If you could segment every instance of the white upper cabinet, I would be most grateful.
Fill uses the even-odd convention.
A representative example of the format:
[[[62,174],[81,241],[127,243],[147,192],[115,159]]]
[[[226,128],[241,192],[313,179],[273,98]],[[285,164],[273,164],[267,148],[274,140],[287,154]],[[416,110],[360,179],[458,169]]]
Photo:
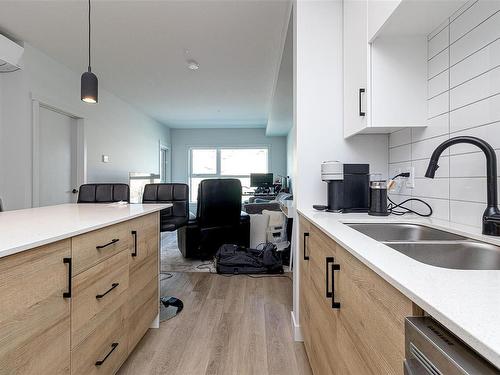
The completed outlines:
[[[344,136],[348,137],[361,131],[367,127],[366,106],[367,106],[366,97],[368,69],[367,63],[368,59],[367,26],[366,20],[367,10],[367,5],[366,1],[356,1],[344,1],[343,6],[343,20],[344,83]]]
[[[447,17],[465,4],[466,0],[343,0],[344,85],[344,134],[346,138],[356,134],[377,133],[389,133],[402,128],[427,126],[427,83],[428,75],[427,68],[428,62],[427,37]]]

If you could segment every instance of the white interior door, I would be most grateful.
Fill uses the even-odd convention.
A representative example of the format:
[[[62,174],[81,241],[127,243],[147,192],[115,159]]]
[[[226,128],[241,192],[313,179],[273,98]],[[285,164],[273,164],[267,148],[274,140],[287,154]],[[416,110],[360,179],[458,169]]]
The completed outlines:
[[[39,173],[38,185],[39,197],[39,206],[44,206],[75,202],[77,195],[73,190],[78,188],[77,183],[77,119],[67,115],[45,107],[40,106],[39,113],[38,159]]]

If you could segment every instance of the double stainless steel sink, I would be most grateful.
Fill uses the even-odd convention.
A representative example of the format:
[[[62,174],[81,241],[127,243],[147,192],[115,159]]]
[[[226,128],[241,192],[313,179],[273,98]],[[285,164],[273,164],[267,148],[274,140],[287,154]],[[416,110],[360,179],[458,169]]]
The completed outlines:
[[[443,268],[467,270],[500,270],[500,247],[487,243],[475,240],[448,232],[431,228],[423,225],[404,223],[346,223],[346,225],[392,248],[405,255],[423,263]]]

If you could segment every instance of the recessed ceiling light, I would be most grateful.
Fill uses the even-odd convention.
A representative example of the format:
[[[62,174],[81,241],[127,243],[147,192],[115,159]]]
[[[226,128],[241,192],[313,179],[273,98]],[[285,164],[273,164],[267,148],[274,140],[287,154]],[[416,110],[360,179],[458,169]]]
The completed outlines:
[[[199,67],[199,63],[194,60],[189,60],[188,59],[187,64],[188,69],[193,70],[198,70],[200,66]]]

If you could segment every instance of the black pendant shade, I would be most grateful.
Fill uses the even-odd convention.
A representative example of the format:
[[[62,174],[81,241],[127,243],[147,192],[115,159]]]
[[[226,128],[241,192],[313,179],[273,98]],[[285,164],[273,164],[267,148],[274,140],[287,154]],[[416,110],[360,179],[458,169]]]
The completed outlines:
[[[81,77],[81,100],[86,103],[94,104],[98,102],[98,81],[97,77],[91,70],[91,5],[90,0],[88,0],[88,64],[88,71],[83,73]]]
[[[90,103],[94,104],[98,102],[98,81],[97,76],[93,73],[89,70],[89,71],[83,73],[81,77],[81,100],[86,103]]]

